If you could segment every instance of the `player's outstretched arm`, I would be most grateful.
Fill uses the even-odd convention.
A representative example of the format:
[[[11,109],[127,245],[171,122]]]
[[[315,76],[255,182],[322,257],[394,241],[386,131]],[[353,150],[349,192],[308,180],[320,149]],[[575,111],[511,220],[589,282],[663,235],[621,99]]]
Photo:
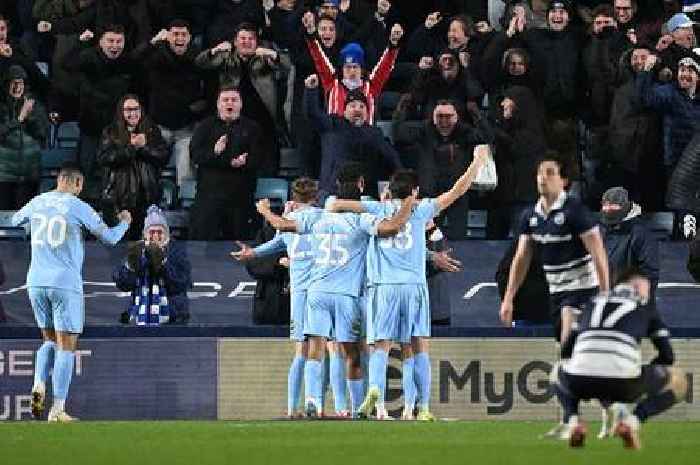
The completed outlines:
[[[401,229],[406,223],[410,217],[414,205],[417,200],[418,191],[416,188],[412,194],[403,200],[401,207],[397,213],[389,219],[385,219],[380,222],[377,228],[377,235],[381,237],[393,236],[399,233]]]
[[[598,226],[580,235],[580,237],[585,247],[592,257],[598,279],[600,292],[607,292],[609,289],[609,270],[607,254]]]
[[[102,242],[109,245],[114,245],[120,241],[126,232],[132,220],[131,214],[126,210],[119,212],[117,216],[121,223],[110,229],[95,211],[88,204],[83,204],[84,206],[80,213],[82,224],[97,238]]]
[[[271,211],[269,199],[261,199],[256,204],[257,211],[268,221],[273,228],[279,231],[297,232],[297,224],[295,220],[286,219],[278,215]]]
[[[532,258],[533,248],[528,235],[524,234],[520,236],[516,252],[511,265],[507,287],[504,295],[500,310],[500,318],[504,326],[510,327],[512,323],[513,311],[513,302],[515,295],[525,279]]]
[[[337,213],[342,212],[365,213],[366,210],[360,201],[353,200],[349,200],[335,199],[336,200],[329,201],[325,209],[328,211]]]
[[[477,145],[474,150],[474,157],[472,162],[467,169],[450,190],[438,196],[436,200],[439,210],[441,211],[447,208],[466,193],[475,179],[480,169],[486,162],[490,153],[490,149],[488,145]]]

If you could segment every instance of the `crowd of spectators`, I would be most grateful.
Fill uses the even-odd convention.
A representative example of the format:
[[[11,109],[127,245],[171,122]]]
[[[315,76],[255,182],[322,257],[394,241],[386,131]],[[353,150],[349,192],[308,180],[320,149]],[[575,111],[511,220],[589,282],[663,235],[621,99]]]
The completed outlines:
[[[369,195],[378,196],[377,183],[399,167],[417,168],[423,195],[439,192],[470,164],[474,145],[491,143],[500,181],[494,192],[473,194],[446,211],[440,225],[448,240],[465,238],[468,208],[488,209],[487,236],[505,239],[522,209],[536,198],[535,168],[546,150],[556,150],[572,169],[572,191],[597,208],[604,190],[621,185],[642,211],[674,210],[680,216],[698,212],[700,181],[700,98],[697,92],[700,58],[691,11],[678,0],[506,1],[500,14],[493,8],[498,2],[445,0],[393,2],[384,0],[6,0],[0,7],[0,209],[16,209],[38,191],[41,149],[48,147],[50,125],[79,121],[78,158],[88,182],[83,196],[105,213],[131,209],[140,236],[147,207],[161,198],[160,172],[172,159],[178,187],[196,181],[197,191],[190,217],[190,239],[249,239],[254,235],[252,202],[257,178],[278,176],[281,149],[294,148],[302,160],[297,174],[317,178],[322,195],[333,195],[335,172],[348,160],[364,165]]]

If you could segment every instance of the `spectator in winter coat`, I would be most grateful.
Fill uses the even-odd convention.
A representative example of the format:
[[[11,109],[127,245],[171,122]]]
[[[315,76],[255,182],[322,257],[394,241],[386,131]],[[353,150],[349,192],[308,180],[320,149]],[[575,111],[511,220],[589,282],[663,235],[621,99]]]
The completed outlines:
[[[49,91],[49,82],[45,75],[42,73],[35,63],[37,59],[34,52],[22,42],[16,41],[9,36],[11,25],[9,20],[0,14],[0,81],[6,80],[9,68],[14,65],[21,66],[27,75],[27,83],[34,91],[37,97],[42,103],[46,102]]]
[[[149,42],[142,44],[135,50],[134,55],[139,57],[146,70],[150,89],[149,112],[154,122],[158,125],[165,140],[172,148],[172,156],[175,162],[178,186],[185,180],[194,178],[190,157],[189,146],[195,123],[206,108],[202,83],[202,71],[193,63],[198,54],[191,42],[189,24],[181,20],[172,21],[167,30],[162,30]]]
[[[113,122],[103,131],[97,155],[98,164],[106,171],[105,187],[103,191],[104,208],[114,214],[125,209],[132,213],[134,228],[128,233],[131,240],[137,240],[140,236],[146,209],[149,205],[159,203],[161,196],[160,171],[167,164],[168,154],[167,145],[158,128],[145,114],[139,99],[136,95],[127,94],[117,104]]]
[[[148,209],[142,233],[142,239],[129,244],[126,261],[114,270],[113,279],[118,289],[132,293],[129,307],[121,316],[122,323],[143,326],[166,324],[186,324],[190,318],[187,290],[192,287],[191,266],[186,254],[186,248],[171,240],[168,224],[163,212],[154,204]]]
[[[601,221],[604,225],[603,234],[605,247],[608,255],[609,273],[611,283],[617,282],[618,277],[626,270],[632,268],[636,269],[650,281],[650,302],[655,302],[655,296],[660,274],[659,247],[657,240],[644,224],[640,217],[642,211],[639,205],[630,201],[627,191],[621,187],[613,187],[603,194],[601,205]]]
[[[344,117],[329,115],[320,108],[318,94],[319,78],[314,74],[307,78],[305,100],[306,110],[312,123],[321,135],[322,153],[322,163],[319,187],[321,200],[330,194],[334,194],[337,187],[336,180],[339,170],[348,162],[357,162],[362,165],[365,181],[365,194],[378,199],[377,182],[385,172],[381,169],[388,164],[391,172],[402,167],[398,154],[379,129],[368,125],[369,120],[367,99],[359,88],[346,93]]]
[[[685,13],[676,13],[664,24],[668,34],[662,37],[657,45],[657,50],[659,54],[662,68],[667,68],[670,72],[672,77],[676,77],[679,60],[685,57],[692,55],[693,49],[697,44],[693,28],[695,24]]]
[[[221,87],[217,101],[217,115],[207,118],[197,125],[194,131],[190,145],[190,152],[197,169],[197,189],[194,206],[192,210],[190,238],[195,240],[246,239],[252,236],[248,223],[250,210],[253,204],[253,195],[258,175],[259,155],[264,135],[257,123],[241,114],[244,102],[238,89],[231,87]]]
[[[40,168],[40,149],[44,145],[48,135],[48,122],[46,113],[43,107],[27,90],[27,75],[21,67],[12,65],[2,83],[3,91],[0,100],[0,210],[16,210],[25,204],[37,193]]]
[[[700,283],[700,237],[696,237],[696,239],[691,243],[687,265],[687,269],[693,278],[696,282]]]

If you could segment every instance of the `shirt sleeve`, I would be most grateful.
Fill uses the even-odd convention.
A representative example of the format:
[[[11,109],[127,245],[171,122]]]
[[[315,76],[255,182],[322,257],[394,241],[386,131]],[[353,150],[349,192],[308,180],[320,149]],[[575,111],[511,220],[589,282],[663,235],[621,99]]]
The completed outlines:
[[[384,214],[385,208],[382,202],[380,202],[373,200],[363,200],[361,202],[362,206],[367,213],[374,215],[379,216]]]
[[[33,201],[31,201],[28,203],[13,215],[11,219],[11,224],[15,227],[20,226],[29,221],[31,217],[33,208]]]
[[[518,226],[518,230],[514,232],[514,237],[518,237],[522,235],[530,236],[532,234],[531,223],[531,219],[536,214],[532,211],[530,209],[527,213],[522,215]]]
[[[590,212],[582,203],[575,201],[572,205],[569,221],[572,231],[572,233],[578,236],[587,232],[594,228],[597,224]]]
[[[77,205],[77,213],[78,219],[82,225],[86,228],[96,237],[103,242],[112,245],[114,245],[123,237],[129,226],[126,222],[122,222],[110,229],[94,209],[84,202],[80,201]]]
[[[256,255],[262,257],[271,255],[285,251],[286,245],[283,234],[276,234],[274,238],[264,243],[257,246],[253,249]]]
[[[364,231],[370,236],[374,236],[378,235],[378,225],[382,220],[375,215],[368,213],[360,214],[360,228]]]

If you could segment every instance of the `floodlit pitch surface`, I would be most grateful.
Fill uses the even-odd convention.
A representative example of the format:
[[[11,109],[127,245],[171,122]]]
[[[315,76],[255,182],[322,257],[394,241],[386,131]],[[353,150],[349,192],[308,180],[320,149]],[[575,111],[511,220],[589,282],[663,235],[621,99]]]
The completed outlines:
[[[614,438],[603,441],[595,439],[598,424],[590,424],[586,447],[571,451],[565,443],[537,438],[552,424],[541,422],[440,422],[435,423],[358,421],[174,422],[86,422],[67,425],[51,425],[44,422],[11,422],[0,424],[0,453],[3,464],[185,464],[189,465],[222,464],[410,464],[444,465],[449,464],[487,465],[492,464],[527,465],[564,464],[629,465],[652,464],[700,464],[700,422],[659,422],[646,424],[642,435],[643,447],[641,451],[624,451],[620,441]]]

